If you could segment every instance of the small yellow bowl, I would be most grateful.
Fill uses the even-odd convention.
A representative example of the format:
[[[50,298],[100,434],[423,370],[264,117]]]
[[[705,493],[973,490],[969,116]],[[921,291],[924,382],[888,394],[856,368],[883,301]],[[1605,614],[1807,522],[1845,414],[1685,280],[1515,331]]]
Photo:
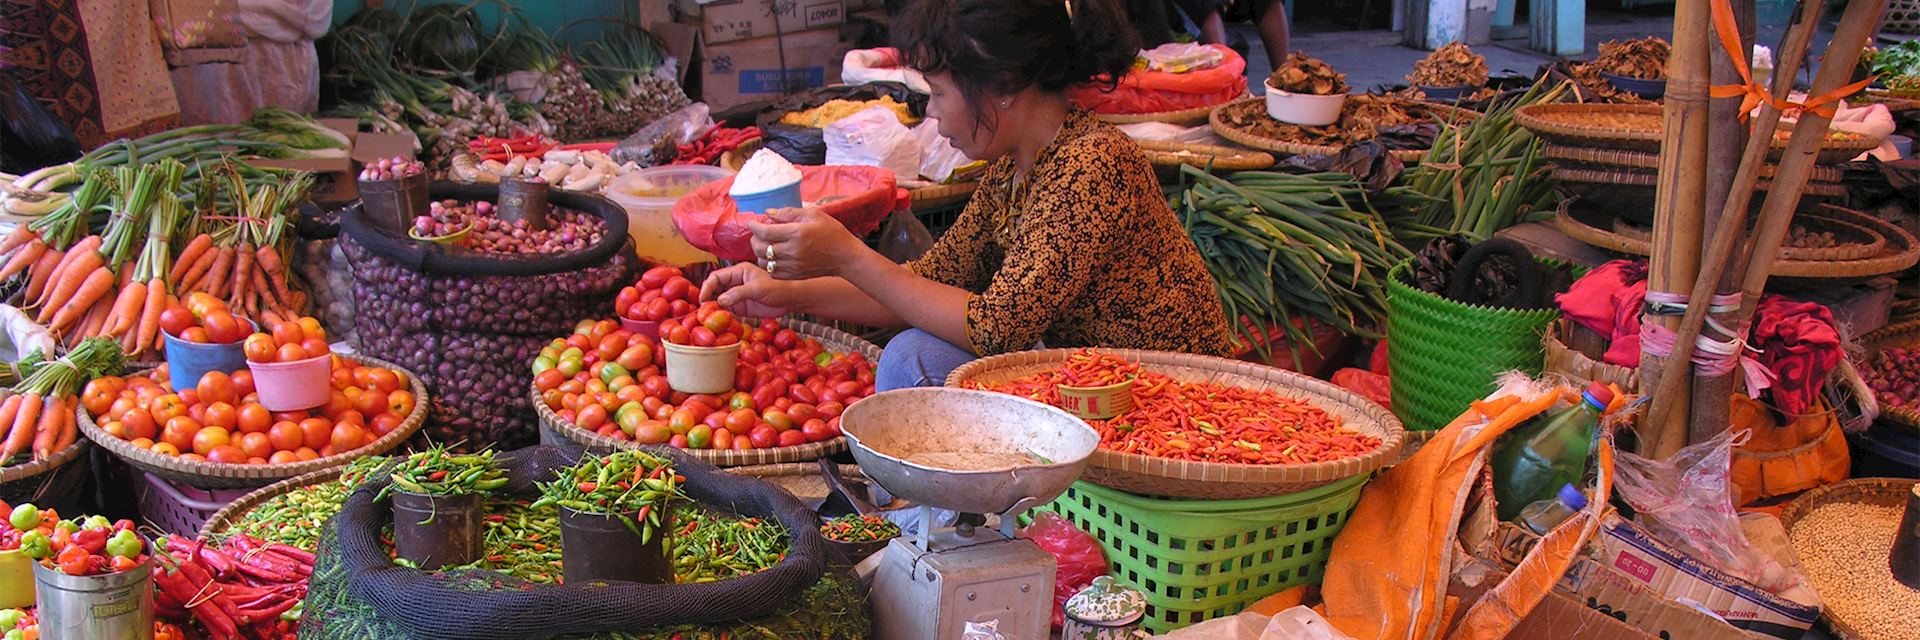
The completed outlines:
[[[1135,404],[1132,392],[1134,381],[1130,379],[1119,383],[1096,387],[1079,387],[1059,384],[1058,388],[1061,398],[1061,408],[1083,419],[1092,420],[1106,420],[1131,411]]]
[[[34,606],[36,601],[34,580],[32,567],[34,562],[19,550],[0,551],[0,609],[16,609]]]

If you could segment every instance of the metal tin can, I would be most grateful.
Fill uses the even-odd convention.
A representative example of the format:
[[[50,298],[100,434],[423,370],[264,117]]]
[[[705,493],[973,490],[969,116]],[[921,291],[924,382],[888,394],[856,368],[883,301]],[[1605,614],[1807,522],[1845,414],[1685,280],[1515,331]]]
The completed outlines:
[[[499,219],[508,222],[524,221],[529,230],[543,230],[548,228],[549,205],[548,200],[549,185],[543,181],[516,179],[504,179],[499,186],[499,200],[496,211]]]
[[[38,615],[42,636],[48,638],[84,638],[90,640],[150,640],[153,634],[154,610],[150,563],[125,571],[95,576],[70,576],[34,563],[37,591]]]
[[[1094,579],[1092,584],[1069,599],[1064,608],[1065,620],[1061,636],[1062,640],[1131,640],[1135,639],[1146,609],[1146,599],[1139,591],[1116,584],[1110,576],[1102,576]]]

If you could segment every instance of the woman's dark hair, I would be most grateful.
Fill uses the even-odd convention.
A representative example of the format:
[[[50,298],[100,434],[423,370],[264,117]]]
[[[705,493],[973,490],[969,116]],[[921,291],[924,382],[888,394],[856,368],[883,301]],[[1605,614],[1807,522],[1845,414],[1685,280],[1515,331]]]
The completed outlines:
[[[1103,82],[1111,86],[1132,67],[1139,50],[1139,40],[1121,0],[914,0],[892,23],[892,42],[908,66],[924,73],[949,72],[970,105],[984,105],[988,92],[1011,93],[1031,87],[1057,92],[1084,82]],[[979,118],[988,110],[977,109]]]

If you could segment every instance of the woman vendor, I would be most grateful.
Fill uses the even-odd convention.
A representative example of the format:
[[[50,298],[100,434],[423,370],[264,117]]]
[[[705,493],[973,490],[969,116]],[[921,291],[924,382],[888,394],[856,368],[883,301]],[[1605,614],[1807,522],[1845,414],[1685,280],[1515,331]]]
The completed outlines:
[[[907,64],[926,75],[931,91],[928,111],[954,146],[969,157],[991,160],[978,189],[956,222],[923,257],[901,266],[870,249],[836,220],[814,208],[771,211],[751,228],[757,261],[724,268],[707,278],[701,293],[746,316],[769,317],[792,311],[869,326],[910,328],[889,342],[875,372],[877,389],[941,385],[950,371],[978,357],[1033,348],[1099,346],[1222,355],[1229,347],[1228,329],[1212,277],[1166,200],[1146,159],[1122,132],[1071,106],[1064,92],[1071,85],[1122,76],[1134,62],[1138,45],[1119,0],[919,0],[893,21],[893,40]]]

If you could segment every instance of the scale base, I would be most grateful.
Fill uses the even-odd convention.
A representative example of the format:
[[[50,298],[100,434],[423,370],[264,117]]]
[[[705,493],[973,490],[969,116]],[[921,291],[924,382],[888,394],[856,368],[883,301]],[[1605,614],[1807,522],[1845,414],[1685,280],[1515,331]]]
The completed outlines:
[[[874,637],[878,640],[955,640],[961,637],[967,622],[998,621],[998,632],[1009,640],[1046,640],[1049,636],[1057,562],[1051,555],[1026,539],[1009,539],[981,530],[963,546],[951,530],[935,531],[932,551],[922,550],[916,541],[896,537],[884,552],[871,592],[874,615]]]

